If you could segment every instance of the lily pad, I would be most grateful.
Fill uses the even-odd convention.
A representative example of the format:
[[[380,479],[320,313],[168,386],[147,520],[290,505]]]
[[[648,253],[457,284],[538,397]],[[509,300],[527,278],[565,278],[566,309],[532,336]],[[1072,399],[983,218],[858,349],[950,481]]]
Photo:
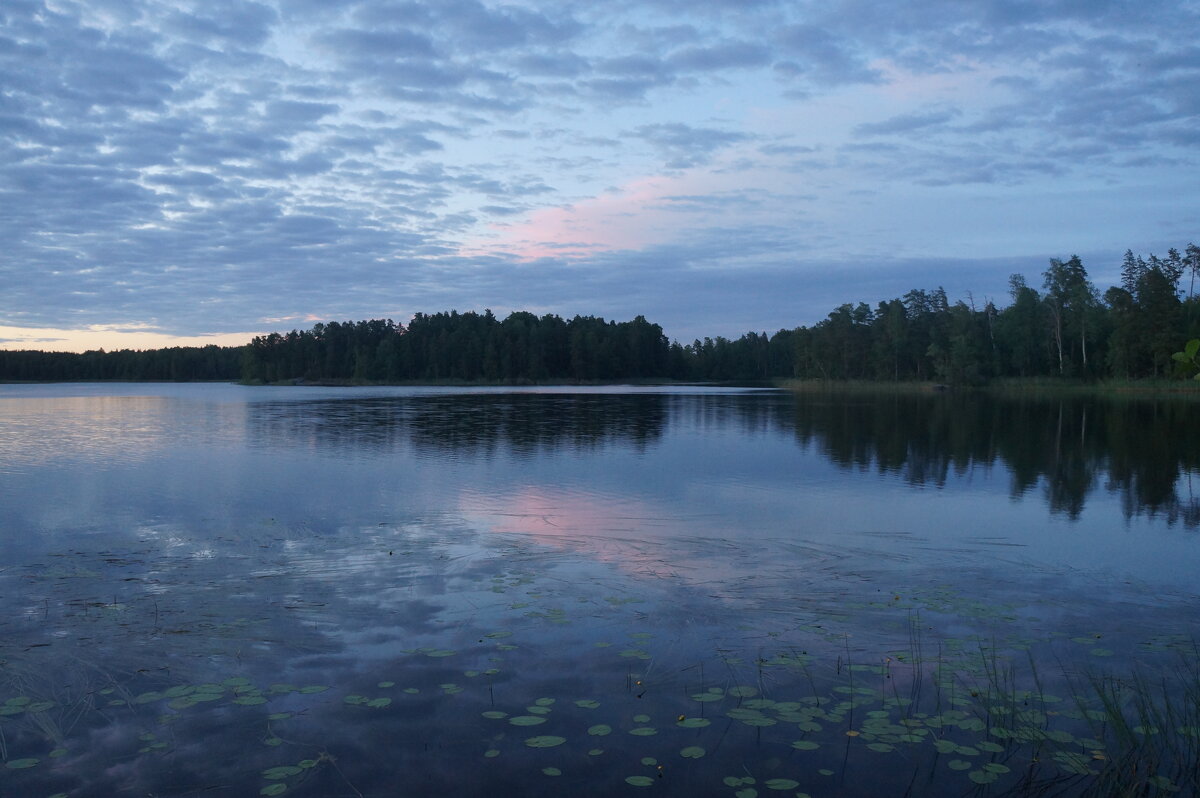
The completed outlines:
[[[612,727],[606,724],[597,724],[588,728],[587,733],[593,736],[604,736],[610,734],[612,731]]]
[[[14,770],[31,768],[39,764],[40,759],[34,758],[22,758],[20,759],[11,760],[6,763],[6,768]]]
[[[524,715],[522,716],[516,716],[509,719],[510,724],[518,726],[529,726],[538,725],[546,722],[547,718],[541,716],[531,715]]]
[[[648,787],[654,785],[654,780],[645,776],[637,775],[639,776],[632,776],[626,777],[625,781],[632,786],[641,787]]]
[[[547,735],[528,738],[524,741],[526,745],[533,748],[547,748],[559,746],[566,742],[565,738],[559,736]]]
[[[685,758],[696,759],[703,757],[706,753],[705,749],[698,746],[691,746],[683,748],[679,754]]]
[[[799,786],[799,782],[794,780],[788,779],[778,778],[768,780],[764,782],[765,786],[769,789],[774,790],[787,790],[794,789]]]
[[[682,728],[702,728],[711,725],[711,721],[706,718],[690,717],[677,722],[676,725]]]

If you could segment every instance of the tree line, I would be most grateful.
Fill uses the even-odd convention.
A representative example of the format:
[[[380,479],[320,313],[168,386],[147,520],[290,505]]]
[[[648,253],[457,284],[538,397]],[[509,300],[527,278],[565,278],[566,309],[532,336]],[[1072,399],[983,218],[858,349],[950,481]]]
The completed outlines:
[[[321,323],[309,329],[257,336],[244,347],[176,347],[158,350],[73,353],[0,350],[0,380],[238,380],[268,383],[291,381],[372,382],[597,382],[632,379],[664,379],[710,381],[767,381],[780,378],[895,381],[932,380],[955,384],[979,384],[1002,377],[1037,377],[1142,379],[1171,377],[1179,367],[1172,357],[1191,338],[1200,337],[1200,301],[1195,292],[1200,269],[1200,247],[1189,244],[1183,253],[1171,248],[1165,257],[1124,255],[1120,283],[1100,294],[1080,258],[1051,259],[1038,289],[1017,273],[1009,279],[1009,305],[1000,309],[990,300],[978,307],[971,297],[951,303],[944,289],[917,289],[872,307],[864,302],[842,304],[817,324],[767,333],[749,332],[734,341],[720,336],[685,344],[669,341],[661,327],[640,316],[622,323],[591,316],[562,317],[516,312],[501,320],[489,311],[418,313],[406,326],[387,320]]]

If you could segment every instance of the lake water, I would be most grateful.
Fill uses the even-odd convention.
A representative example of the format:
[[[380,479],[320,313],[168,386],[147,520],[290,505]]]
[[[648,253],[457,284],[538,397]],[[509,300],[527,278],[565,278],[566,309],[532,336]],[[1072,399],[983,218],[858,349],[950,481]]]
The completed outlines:
[[[0,794],[7,796],[238,796],[813,795],[1105,794],[1130,783],[1158,795],[1194,792],[1199,731],[1195,642],[1200,633],[1200,431],[1193,404],[1158,400],[991,399],[977,396],[795,396],[775,391],[700,388],[426,389],[259,388],[227,385],[0,385]]]

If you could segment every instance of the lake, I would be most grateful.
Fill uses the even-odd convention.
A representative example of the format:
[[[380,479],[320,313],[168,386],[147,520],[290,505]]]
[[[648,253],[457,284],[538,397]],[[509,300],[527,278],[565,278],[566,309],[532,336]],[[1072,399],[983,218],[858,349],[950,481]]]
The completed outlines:
[[[1200,637],[1200,435],[1195,403],[1157,399],[998,398],[979,395],[810,395],[706,387],[481,389],[66,384],[0,387],[0,794],[15,796],[211,795],[382,796],[670,795],[674,796],[1107,795],[1129,787],[1164,795],[1199,791],[1200,688],[1195,641]]]

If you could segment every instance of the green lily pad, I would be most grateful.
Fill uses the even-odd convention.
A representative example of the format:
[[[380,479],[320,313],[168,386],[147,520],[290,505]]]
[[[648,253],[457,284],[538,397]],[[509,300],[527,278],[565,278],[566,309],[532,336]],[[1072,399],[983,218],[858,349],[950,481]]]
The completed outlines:
[[[483,753],[484,758],[494,758],[500,755],[501,752],[497,749],[489,749]]]
[[[506,712],[495,710],[489,710],[481,713],[483,717],[491,719],[500,719],[504,718],[508,716]]]
[[[5,765],[7,769],[15,770],[32,768],[40,763],[40,759],[34,758],[22,758],[20,759],[10,760]]]
[[[820,747],[819,743],[807,740],[799,740],[791,743],[792,747],[799,750],[815,750]]]
[[[799,782],[794,780],[788,779],[779,778],[767,780],[764,784],[767,788],[773,790],[789,790],[794,789],[799,786]]]
[[[678,721],[676,725],[682,728],[702,728],[710,725],[711,721],[706,718],[690,717]]]
[[[518,726],[529,726],[538,725],[546,722],[547,718],[541,716],[531,715],[524,715],[522,716],[516,716],[509,719],[510,724]]]
[[[574,703],[577,707],[589,709],[594,709],[600,707],[600,702],[595,700],[586,699],[584,700],[576,700]]]
[[[284,783],[278,782],[265,787],[260,790],[260,795],[269,796],[276,796],[282,794],[287,790],[287,785]]]
[[[558,776],[562,775],[562,771],[555,767],[546,767],[542,769],[543,773],[548,776]]]
[[[263,778],[270,780],[283,780],[291,776],[300,774],[302,770],[300,767],[288,765],[286,766],[279,766],[262,771]]]
[[[953,770],[968,770],[972,767],[972,763],[964,760],[954,759],[947,763],[949,768]]]
[[[525,744],[530,747],[537,748],[546,748],[559,746],[566,742],[565,738],[559,736],[547,735],[528,738],[525,740]]]
[[[654,785],[654,780],[645,776],[637,775],[639,776],[632,776],[626,777],[625,781],[632,786],[641,787],[648,787]]]
[[[606,724],[597,724],[588,728],[587,733],[593,736],[604,736],[610,734],[612,731],[612,727]]]
[[[683,748],[679,754],[685,758],[696,759],[703,757],[706,753],[705,749],[698,746],[691,746]]]
[[[631,730],[629,733],[636,736],[651,736],[657,734],[657,729],[650,727],[639,727]]]

